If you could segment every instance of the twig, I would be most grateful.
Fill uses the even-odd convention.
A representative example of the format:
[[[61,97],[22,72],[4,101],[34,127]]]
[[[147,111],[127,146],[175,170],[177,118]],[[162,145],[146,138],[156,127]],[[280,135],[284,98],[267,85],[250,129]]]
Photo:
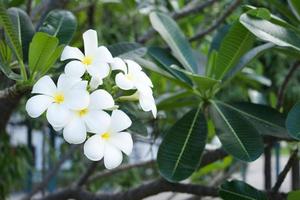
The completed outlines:
[[[79,187],[85,184],[96,169],[98,167],[96,166],[100,164],[100,162],[92,162],[88,168],[85,172],[79,179],[75,185],[75,186]]]
[[[277,97],[278,95],[278,101],[276,107],[278,109],[280,109],[282,106],[284,102],[284,98],[286,87],[287,89],[288,84],[295,72],[298,68],[300,65],[300,61],[298,61],[293,64],[293,65],[289,70],[289,71],[284,80],[283,83],[280,88]]]
[[[196,5],[189,4],[177,12],[174,12],[170,15],[176,20],[183,18],[192,14],[195,14],[200,12],[206,8],[207,7],[211,5],[218,0],[208,0],[200,4]],[[155,31],[153,28],[150,28],[146,33],[137,39],[137,42],[144,44],[154,36],[156,32]]]
[[[62,155],[58,162],[55,165],[49,172],[45,177],[42,182],[38,183],[36,187],[26,196],[22,199],[24,200],[28,200],[31,199],[32,196],[38,192],[42,190],[47,186],[49,182],[58,172],[63,163],[71,157],[71,156],[78,147],[80,147],[80,145],[73,145],[66,154]]]
[[[276,182],[272,189],[272,192],[277,193],[279,189],[286,177],[294,162],[298,160],[297,153],[298,155],[298,149],[294,150],[287,163],[281,173],[280,173]]]
[[[236,0],[232,3],[231,3],[221,16],[218,18],[216,20],[212,25],[205,30],[195,34],[193,37],[189,38],[190,43],[191,42],[201,39],[206,35],[210,33],[219,27],[226,19],[238,6],[241,2],[241,0]]]

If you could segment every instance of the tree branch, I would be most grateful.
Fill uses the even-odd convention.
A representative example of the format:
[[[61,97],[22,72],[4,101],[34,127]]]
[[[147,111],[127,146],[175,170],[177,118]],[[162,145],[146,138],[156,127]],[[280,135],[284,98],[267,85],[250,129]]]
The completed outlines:
[[[102,162],[94,162],[90,163],[90,165],[86,171],[79,179],[75,185],[75,186],[79,187],[85,184],[96,169],[97,167],[97,165],[102,164],[103,160]]]
[[[234,0],[236,1],[232,2],[220,17],[216,19],[216,21],[209,27],[205,30],[195,34],[193,37],[189,38],[190,43],[191,42],[201,39],[206,35],[210,33],[219,27],[226,19],[238,6],[241,2],[241,0]]]

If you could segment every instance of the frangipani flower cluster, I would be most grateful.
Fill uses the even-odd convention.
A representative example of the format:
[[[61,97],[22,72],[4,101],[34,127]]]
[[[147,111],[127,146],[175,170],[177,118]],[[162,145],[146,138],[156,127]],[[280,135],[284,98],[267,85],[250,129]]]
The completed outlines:
[[[93,30],[88,30],[83,34],[84,54],[78,48],[66,46],[61,55],[61,61],[68,61],[65,66],[64,73],[59,76],[56,85],[49,75],[47,75],[39,79],[33,87],[32,92],[35,95],[28,100],[26,104],[26,111],[32,118],[36,118],[45,113],[48,121],[56,131],[62,130],[63,137],[69,144],[79,144],[84,143],[84,153],[89,160],[98,161],[104,158],[104,164],[106,168],[111,169],[120,165],[123,158],[123,153],[130,156],[133,146],[133,141],[130,133],[126,132],[132,123],[128,115],[116,106],[117,98],[114,90],[117,86],[121,95],[124,90],[133,90],[133,96],[136,96],[141,108],[145,111],[151,111],[154,117],[156,117],[157,111],[152,91],[152,83],[148,76],[142,71],[142,67],[132,60],[124,60],[113,56],[105,46],[98,46],[97,33]],[[111,82],[115,82],[115,86],[111,86]]]

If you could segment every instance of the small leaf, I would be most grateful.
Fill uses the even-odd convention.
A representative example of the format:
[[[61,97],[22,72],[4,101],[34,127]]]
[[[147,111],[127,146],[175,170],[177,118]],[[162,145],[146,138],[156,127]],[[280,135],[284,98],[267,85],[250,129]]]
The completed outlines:
[[[251,32],[259,38],[265,41],[271,42],[279,46],[286,47],[291,47],[299,51],[300,51],[300,38],[298,34],[295,31],[291,30],[279,25],[263,19],[254,18],[246,14],[243,14],[240,18],[240,22]]]
[[[52,10],[51,13],[50,11],[40,27],[39,28],[39,32],[44,32],[56,37],[59,39],[59,44],[69,44],[76,30],[77,26],[77,22],[75,17],[70,11],[62,10]]]
[[[163,177],[170,181],[180,181],[189,177],[197,168],[200,162],[200,159],[206,143],[207,133],[207,125],[204,116],[201,112],[199,105],[198,109],[192,110],[186,114],[179,120],[175,124],[166,134],[159,148],[157,157],[158,167],[160,172]]]
[[[150,15],[150,20],[153,27],[161,36],[164,39],[171,49],[174,55],[181,63],[185,68],[187,70],[193,72],[197,72],[198,70],[198,65],[196,60],[193,55],[192,49],[189,43],[184,35],[174,20],[167,15],[160,13],[156,12],[152,12]]]
[[[223,147],[228,153],[241,160],[249,162],[255,160],[262,154],[263,150],[263,143],[262,138],[257,130],[252,123],[247,120],[241,113],[219,102],[211,101],[211,105],[209,107],[209,113],[212,119],[215,126],[217,135],[222,143]]]
[[[221,185],[220,189],[219,190],[219,195],[225,200],[234,200],[232,199],[241,200],[267,200],[267,198],[266,194],[249,185],[242,181],[234,180],[230,181],[227,181]]]
[[[300,113],[300,103],[297,103],[290,111],[288,114],[286,122],[286,126],[290,135],[294,138],[300,140],[300,125],[299,121]]]
[[[229,31],[223,40],[219,49],[217,58],[216,62],[216,66],[213,72],[212,71],[213,75],[212,77],[216,79],[222,79],[225,74],[233,67],[236,65],[239,60],[252,46],[255,38],[252,33],[245,28],[241,23],[237,22],[230,28],[230,30]]]
[[[18,35],[18,39],[22,47],[23,58],[25,62],[26,61],[28,60],[28,55],[29,45],[35,32],[33,25],[30,18],[29,17],[24,11],[18,8],[10,8],[9,10],[8,8],[8,13]]]
[[[142,57],[147,53],[147,48],[137,43],[121,42],[123,43],[119,43],[109,46],[108,47],[109,51],[112,53],[113,57],[120,57],[124,59],[133,59],[137,58]]]
[[[37,72],[37,73],[44,74],[55,61],[56,61],[58,53],[58,42],[59,42],[57,38],[41,32],[37,32],[34,36],[29,49],[29,67],[31,74],[32,75]],[[61,46],[60,49],[62,50]]]

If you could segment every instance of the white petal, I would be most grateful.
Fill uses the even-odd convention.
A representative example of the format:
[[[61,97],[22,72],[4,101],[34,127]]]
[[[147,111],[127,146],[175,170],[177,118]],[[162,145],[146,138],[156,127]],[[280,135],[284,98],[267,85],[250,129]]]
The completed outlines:
[[[103,84],[103,82],[102,78],[96,77],[97,76],[92,76],[91,79],[90,84],[90,88],[93,90],[97,89],[99,86]]]
[[[76,59],[81,60],[85,57],[84,56],[81,51],[77,48],[68,46],[66,46],[63,51],[61,57],[61,61],[63,61],[69,59]]]
[[[111,64],[112,70],[120,70],[124,72],[125,73],[127,73],[127,68],[125,63],[121,58],[117,57],[115,57],[114,59],[113,57],[113,62]]]
[[[48,76],[44,76],[38,80],[34,85],[32,91],[32,93],[44,94],[46,95],[53,96],[53,95],[56,91],[56,86],[52,79]]]
[[[65,92],[70,90],[70,89],[74,87],[74,85],[75,85],[81,81],[81,78],[79,77],[68,76],[65,74],[61,74],[58,79],[57,86],[57,90],[61,92],[65,91]]]
[[[112,55],[108,49],[104,46],[99,46],[96,51],[96,55],[95,59],[100,60],[98,61],[110,63],[113,62],[113,58]]]
[[[152,81],[151,80],[145,73],[141,71],[142,72],[138,73],[139,81],[145,84],[150,87],[153,87]]]
[[[96,62],[92,64],[93,65],[88,66],[87,70],[89,74],[93,77],[97,77],[102,79],[108,76],[110,71],[110,68],[108,64],[104,62]]]
[[[63,136],[66,141],[71,144],[79,144],[83,143],[86,139],[87,134],[86,131],[86,127],[83,120],[82,119],[78,117],[74,117],[65,127],[63,131]]]
[[[83,37],[84,45],[85,56],[91,56],[95,55],[96,49],[97,51],[98,43],[97,32],[94,30],[90,29],[83,33]]]
[[[64,70],[66,75],[71,76],[78,77],[82,77],[86,70],[85,66],[83,65],[81,61],[79,61],[75,60],[70,62],[65,66],[65,70]]]
[[[130,127],[132,123],[132,122],[128,116],[127,114],[120,110],[115,110],[112,112],[111,119],[111,128],[114,133],[120,132]]]
[[[124,90],[127,90],[134,89],[134,86],[132,81],[126,78],[124,74],[122,73],[118,73],[115,78],[116,85],[120,88]]]
[[[54,127],[52,126],[55,131],[58,132],[62,130],[64,128],[62,127]]]
[[[132,151],[133,147],[133,141],[130,133],[125,132],[122,132],[113,134],[112,135],[110,139],[109,142],[122,151],[127,155],[130,155]]]
[[[114,105],[114,101],[112,96],[106,91],[102,89],[101,89],[94,91],[90,96],[90,106],[88,106],[92,109],[108,109],[113,107]]]
[[[104,145],[105,145],[100,135],[94,135],[87,140],[84,145],[84,153],[88,159],[92,160],[93,161],[98,161],[102,159],[104,155]]]
[[[78,83],[74,84],[75,85],[71,88],[74,89],[83,90],[87,90],[88,82],[89,81],[79,81]]]
[[[76,110],[80,110],[88,107],[90,99],[89,94],[86,90],[74,89],[71,90],[65,94],[65,103],[64,103],[69,109]]]
[[[104,164],[107,169],[111,169],[115,168],[121,164],[123,159],[122,152],[118,149],[112,145],[108,143],[105,143],[104,158]]]
[[[49,106],[50,106],[53,101],[53,98],[45,95],[37,95],[32,97],[27,101],[26,106],[26,110],[30,117],[35,118],[39,117],[42,113],[44,113]]]
[[[125,60],[128,66],[128,73],[130,73],[134,74],[139,72],[143,69],[142,68],[139,64],[132,60]]]
[[[87,114],[84,118],[86,124],[90,132],[98,134],[101,133],[107,132],[109,128],[111,120],[110,116],[106,112],[99,110],[89,110]]]
[[[71,117],[71,113],[64,105],[55,103],[52,103],[48,109],[46,115],[48,122],[54,127],[63,127],[70,121]]]
[[[152,113],[154,117],[155,119],[157,114],[157,110],[156,106],[155,101],[152,95],[151,95],[140,93],[139,97],[139,101],[141,108],[145,111],[152,111]]]

